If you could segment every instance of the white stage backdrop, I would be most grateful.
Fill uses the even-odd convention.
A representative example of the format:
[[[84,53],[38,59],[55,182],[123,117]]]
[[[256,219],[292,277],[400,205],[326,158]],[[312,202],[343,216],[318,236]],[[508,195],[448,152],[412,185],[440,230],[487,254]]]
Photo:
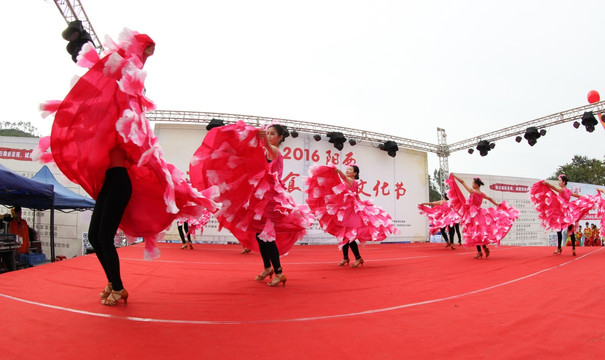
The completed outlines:
[[[304,203],[304,181],[310,167],[316,164],[322,165],[333,164],[344,171],[348,165],[355,163],[360,167],[360,198],[371,200],[390,214],[401,233],[390,237],[385,241],[396,242],[428,241],[428,225],[425,217],[418,213],[417,204],[428,200],[427,172],[427,153],[399,149],[395,158],[390,157],[386,152],[378,149],[376,145],[365,142],[361,142],[354,146],[345,143],[343,151],[338,151],[323,135],[321,141],[316,142],[310,134],[301,134],[296,138],[288,137],[280,147],[285,159],[284,166],[283,180],[294,199],[299,203]],[[186,172],[192,155],[199,146],[207,132],[204,126],[185,124],[155,124],[155,133],[165,153],[166,160]],[[205,228],[203,236],[200,240],[207,242],[218,242],[235,241],[227,230],[218,231],[218,223],[214,219]],[[304,243],[337,243],[332,236],[323,232],[316,222],[304,238]],[[165,238],[178,239],[174,225]]]

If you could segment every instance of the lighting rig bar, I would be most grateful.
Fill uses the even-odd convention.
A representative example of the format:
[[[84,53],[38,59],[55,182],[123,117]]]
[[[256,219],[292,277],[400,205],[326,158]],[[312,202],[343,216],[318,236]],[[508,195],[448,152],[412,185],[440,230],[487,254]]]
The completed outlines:
[[[256,116],[206,112],[181,111],[163,110],[156,110],[145,114],[148,120],[158,122],[184,122],[205,124],[209,123],[212,119],[220,119],[226,124],[231,124],[241,120],[250,125],[258,127],[269,125],[276,122],[287,126],[290,132],[295,130],[299,132],[311,134],[318,134],[325,137],[328,132],[341,132],[348,139],[354,139],[357,141],[366,141],[379,144],[389,141],[396,142],[399,147],[406,149],[436,153],[440,152],[440,147],[434,144],[362,130],[317,123],[313,123],[302,121]]]
[[[527,128],[532,126],[539,129],[577,120],[581,121],[584,112],[600,113],[605,106],[605,101],[595,103],[564,111],[522,123],[499,130],[474,137],[465,140],[450,144],[448,147],[448,154],[455,151],[462,150],[475,147],[479,141],[484,140],[492,142],[506,138],[520,135],[524,135]]]
[[[57,7],[68,25],[73,21],[80,20],[82,23],[83,28],[87,31],[92,38],[96,48],[99,53],[103,50],[103,46],[87,16],[85,11],[81,4],[80,0],[54,0]]]

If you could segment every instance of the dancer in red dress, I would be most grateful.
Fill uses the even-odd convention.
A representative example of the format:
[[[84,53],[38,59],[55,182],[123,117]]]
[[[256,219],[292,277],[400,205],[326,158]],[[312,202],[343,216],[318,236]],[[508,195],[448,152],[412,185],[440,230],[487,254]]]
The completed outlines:
[[[91,45],[85,46],[78,58],[78,65],[91,68],[73,87],[64,100],[49,102],[41,106],[46,115],[56,111],[51,136],[41,139],[35,155],[45,162],[54,161],[65,176],[82,187],[96,202],[91,219],[88,236],[108,280],[108,284],[100,294],[103,305],[115,305],[122,300],[126,303],[128,296],[121,279],[118,254],[114,246],[114,237],[119,226],[130,240],[140,237],[145,238],[145,258],[150,259],[160,255],[155,242],[177,217],[198,217],[203,210],[215,211],[219,208],[216,203],[191,187],[186,181],[182,173],[171,164],[166,163],[148,121],[145,117],[145,111],[153,110],[154,105],[144,94],[144,81],[146,74],[142,69],[148,57],[154,53],[155,44],[149,36],[125,29],[120,36],[119,43],[110,43],[106,54],[101,59]],[[209,196],[218,190],[212,189],[205,192]]]
[[[481,248],[485,249],[485,255],[488,259],[490,252],[487,246],[489,244],[494,244],[498,245],[508,232],[519,215],[519,211],[504,201],[499,204],[490,197],[483,193],[480,188],[484,184],[478,176],[473,179],[472,188],[467,185],[462,179],[452,173],[445,183],[450,186],[448,193],[451,200],[451,207],[459,213],[462,218],[464,241],[466,246],[477,246],[477,253],[474,259],[480,259],[483,255]],[[481,205],[484,198],[498,207],[495,208],[482,208]],[[465,198],[457,184],[456,179],[470,194],[467,202]]]
[[[349,166],[344,173],[340,170],[332,166],[321,166],[315,165],[309,171],[309,176],[306,180],[307,203],[314,213],[324,231],[336,237],[339,245],[343,252],[343,259],[338,263],[339,267],[349,264],[348,252],[349,246],[355,255],[356,260],[351,267],[362,265],[364,261],[360,255],[356,241],[364,242],[369,241],[383,241],[387,236],[400,232],[393,225],[390,215],[369,200],[362,201],[359,197],[359,183],[355,180],[359,178],[359,168],[355,165]]]
[[[296,204],[282,183],[283,161],[279,146],[289,134],[285,126],[274,124],[266,130],[257,129],[240,121],[235,124],[212,128],[205,137],[201,145],[195,153],[190,165],[190,174],[193,185],[200,189],[215,185],[219,187],[220,193],[217,199],[224,206],[215,215],[221,227],[227,228],[240,242],[246,248],[261,252],[264,269],[255,279],[259,281],[276,275],[267,285],[274,286],[285,283],[287,279],[283,272],[279,256],[287,253],[297,240],[301,240],[314,220],[307,205]]]
[[[212,214],[208,211],[204,211],[199,219],[194,218],[180,219],[177,220],[177,224],[179,235],[183,244],[180,249],[185,249],[189,246],[189,249],[193,250],[191,235],[195,236],[198,231],[200,236],[203,234],[204,227],[210,219]]]
[[[556,230],[558,243],[557,248],[553,253],[557,255],[562,253],[562,247],[563,231],[571,232],[572,244],[572,254],[576,257],[575,244],[575,234],[574,227],[583,216],[594,207],[597,200],[595,196],[582,196],[567,189],[568,178],[563,174],[558,176],[558,187],[550,184],[544,180],[535,183],[530,190],[530,198],[536,209],[543,226],[547,229]],[[578,199],[574,201],[570,201],[572,196]]]
[[[422,203],[417,206],[421,214],[426,214],[431,225],[429,232],[433,235],[440,231],[443,237],[446,241],[446,247],[451,247],[451,249],[455,250],[454,243],[454,237],[455,227],[461,220],[460,216],[456,211],[452,210],[448,203],[449,198],[444,193],[444,199],[426,203]],[[449,240],[447,235],[446,231],[449,232]]]

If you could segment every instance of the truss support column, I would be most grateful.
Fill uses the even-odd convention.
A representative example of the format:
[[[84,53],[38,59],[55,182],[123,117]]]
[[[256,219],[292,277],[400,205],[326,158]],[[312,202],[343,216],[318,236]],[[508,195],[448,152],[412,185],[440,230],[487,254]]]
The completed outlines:
[[[444,185],[444,181],[449,175],[449,163],[448,161],[450,153],[449,151],[449,147],[447,143],[447,136],[445,130],[441,128],[437,128],[438,140],[438,149],[437,154],[439,158],[439,174],[440,178],[436,179],[440,187],[441,194],[445,193]]]

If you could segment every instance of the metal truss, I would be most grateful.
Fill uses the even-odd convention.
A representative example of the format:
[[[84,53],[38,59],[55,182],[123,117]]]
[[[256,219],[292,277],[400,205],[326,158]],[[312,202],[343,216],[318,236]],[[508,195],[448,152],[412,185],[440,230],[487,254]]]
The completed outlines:
[[[81,4],[80,0],[54,0],[57,7],[68,25],[71,21],[80,20],[84,28],[90,35],[95,45],[97,52],[101,52],[103,50],[103,46],[87,16],[85,11]]]
[[[535,127],[541,129],[561,124],[572,121],[580,121],[584,112],[591,112],[595,114],[602,112],[605,105],[605,101],[587,105],[571,109],[529,121],[489,133],[481,135],[454,143],[448,146],[449,153],[456,151],[475,147],[479,141],[484,140],[491,142],[514,136],[524,135],[527,127]]]
[[[213,119],[220,119],[226,124],[234,123],[240,120],[257,127],[269,125],[275,122],[288,126],[290,131],[295,130],[302,133],[325,135],[329,132],[341,132],[348,139],[371,142],[377,146],[387,141],[395,141],[399,148],[436,153],[439,158],[439,165],[442,176],[447,177],[449,173],[449,167],[448,158],[451,153],[457,151],[475,147],[481,139],[491,142],[515,136],[524,135],[527,127],[534,127],[541,129],[568,122],[580,120],[585,112],[600,113],[605,107],[604,101],[557,113],[474,137],[448,145],[446,131],[441,128],[437,128],[438,141],[437,145],[405,138],[397,137],[385,134],[350,128],[317,123],[258,116],[205,112],[156,110],[145,114],[150,121],[161,122],[178,122],[207,124]]]
[[[377,145],[389,141],[393,141],[397,143],[399,148],[421,151],[437,153],[439,149],[437,145],[428,143],[379,133],[356,129],[331,125],[293,120],[257,116],[204,112],[160,110],[156,110],[145,114],[150,121],[161,122],[182,122],[206,124],[213,119],[220,119],[226,124],[231,124],[241,120],[248,124],[258,127],[269,125],[276,122],[287,126],[290,132],[294,130],[300,133],[318,134],[324,136],[329,132],[341,132],[348,139],[354,139],[357,141],[368,141]]]

